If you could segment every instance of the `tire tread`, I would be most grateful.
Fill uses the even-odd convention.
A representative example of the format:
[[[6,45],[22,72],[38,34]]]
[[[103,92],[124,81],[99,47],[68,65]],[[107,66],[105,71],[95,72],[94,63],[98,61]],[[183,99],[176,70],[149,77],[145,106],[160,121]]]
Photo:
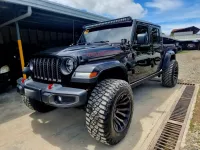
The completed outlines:
[[[92,92],[90,98],[89,98],[86,110],[86,124],[88,131],[93,138],[96,139],[96,140],[108,145],[113,145],[119,142],[120,141],[113,141],[110,137],[109,130],[107,127],[108,122],[108,118],[106,118],[107,114],[111,112],[110,107],[112,102],[112,98],[120,87],[125,86],[132,92],[132,90],[129,84],[126,82],[122,80],[111,79],[108,79],[104,80],[97,85]]]

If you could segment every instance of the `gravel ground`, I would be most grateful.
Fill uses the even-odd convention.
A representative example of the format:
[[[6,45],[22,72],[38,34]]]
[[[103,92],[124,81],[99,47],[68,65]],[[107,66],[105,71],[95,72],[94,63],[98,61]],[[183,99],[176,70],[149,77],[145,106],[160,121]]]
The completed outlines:
[[[200,84],[200,51],[184,51],[181,53],[177,54],[177,58],[179,65],[179,80],[182,82],[191,83],[195,83]]]
[[[190,128],[188,133],[186,137],[186,146],[181,150],[200,150],[200,116],[199,118],[200,110],[200,91],[199,91],[196,104],[195,107],[195,109],[193,113],[193,117],[190,124]]]
[[[177,59],[179,63],[179,78],[180,82],[193,83],[200,84],[200,51],[187,51],[177,54]],[[190,125],[190,129],[187,135],[186,140],[186,146],[181,150],[200,150],[200,116],[199,118],[200,110],[200,91],[199,93],[193,115],[193,117]]]

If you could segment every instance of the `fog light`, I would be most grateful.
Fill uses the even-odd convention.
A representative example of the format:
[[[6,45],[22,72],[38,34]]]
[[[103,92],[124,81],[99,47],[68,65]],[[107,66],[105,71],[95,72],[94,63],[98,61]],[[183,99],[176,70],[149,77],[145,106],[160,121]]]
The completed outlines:
[[[75,97],[67,96],[55,96],[54,98],[54,102],[58,104],[68,104],[76,102],[75,101]]]
[[[55,100],[54,98],[55,103],[61,104],[63,102],[63,98],[60,96],[55,96]]]

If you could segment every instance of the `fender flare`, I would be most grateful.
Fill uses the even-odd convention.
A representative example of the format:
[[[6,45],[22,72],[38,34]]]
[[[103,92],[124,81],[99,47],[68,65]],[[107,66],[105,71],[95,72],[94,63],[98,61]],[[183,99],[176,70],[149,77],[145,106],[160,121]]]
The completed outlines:
[[[171,60],[175,60],[176,58],[175,52],[173,50],[169,50],[165,52],[163,57],[162,62],[161,64],[163,64],[159,67],[163,70],[167,69],[171,61]]]
[[[93,62],[83,65],[78,66],[73,74],[71,78],[71,82],[84,83],[94,83],[98,81],[98,77],[103,73],[106,71],[110,70],[111,69],[120,69],[124,72],[123,73],[128,80],[128,76],[126,66],[124,65],[120,62],[116,60],[107,60],[105,61]],[[98,72],[98,75],[96,77],[92,78],[82,78],[76,77],[76,73],[91,73],[94,72]]]

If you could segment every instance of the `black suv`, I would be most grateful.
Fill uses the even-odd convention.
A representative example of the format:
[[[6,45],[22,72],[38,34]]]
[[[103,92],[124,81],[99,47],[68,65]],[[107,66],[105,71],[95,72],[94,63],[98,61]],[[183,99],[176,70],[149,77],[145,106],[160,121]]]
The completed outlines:
[[[24,72],[29,77],[25,79],[22,78],[18,79],[18,91],[23,97],[24,103],[30,108],[42,113],[50,111],[57,107],[66,107],[64,108],[86,106],[86,123],[88,131],[92,137],[101,142],[110,145],[114,145],[121,141],[125,136],[130,125],[133,111],[133,98],[132,87],[136,86],[147,80],[157,76],[162,78],[162,85],[168,87],[173,87],[176,85],[178,76],[178,65],[174,51],[168,49],[163,51],[163,44],[161,34],[160,26],[151,23],[133,19],[129,17],[117,19],[85,26],[82,34],[76,45],[62,48],[53,48],[35,55],[31,59],[28,67],[25,67]]]

